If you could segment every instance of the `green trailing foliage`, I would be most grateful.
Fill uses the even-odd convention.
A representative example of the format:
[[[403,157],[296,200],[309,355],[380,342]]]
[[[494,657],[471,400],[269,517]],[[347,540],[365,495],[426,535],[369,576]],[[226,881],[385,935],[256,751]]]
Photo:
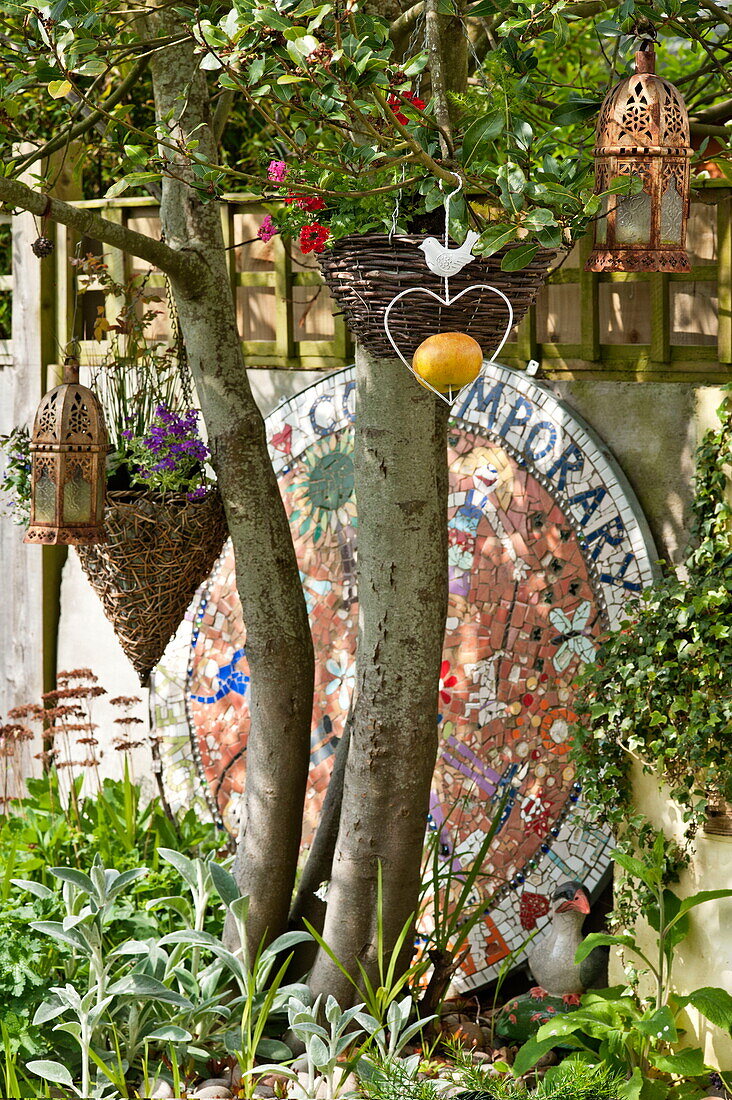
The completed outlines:
[[[727,473],[732,457],[732,402],[728,395],[719,410],[721,428],[708,432],[697,452],[695,539],[680,575],[669,569],[661,581],[629,607],[629,620],[604,637],[595,662],[583,672],[576,704],[579,719],[575,728],[573,755],[588,803],[629,844],[653,845],[653,830],[633,804],[631,765],[636,762],[668,783],[672,797],[681,805],[690,838],[704,819],[709,794],[732,801],[732,692],[732,561]],[[683,853],[668,851],[670,874],[678,866]]]

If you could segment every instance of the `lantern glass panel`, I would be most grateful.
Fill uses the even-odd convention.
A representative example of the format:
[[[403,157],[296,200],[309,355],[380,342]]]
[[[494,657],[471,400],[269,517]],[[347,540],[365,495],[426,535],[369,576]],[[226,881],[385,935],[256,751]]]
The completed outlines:
[[[660,234],[662,244],[681,244],[682,231],[683,201],[677,190],[675,180],[672,180],[663,195],[661,202],[661,213]]]
[[[616,211],[615,240],[618,245],[646,245],[650,242],[651,232],[651,196],[643,191],[635,195],[623,197],[619,197]]]
[[[36,523],[47,525],[53,525],[56,521],[56,486],[48,468],[44,468],[36,481],[33,493],[34,517]]]
[[[96,508],[95,522],[103,526],[105,510],[105,493],[107,476],[105,463],[103,458],[97,465],[96,476],[96,494],[95,498]]]
[[[63,522],[67,524],[86,524],[92,521],[91,510],[91,484],[84,476],[81,465],[77,462],[67,470],[72,476],[68,477],[64,485],[63,510]]]
[[[601,201],[601,206],[598,212],[597,219],[595,225],[595,241],[597,245],[606,244],[607,234],[607,217],[609,206],[609,195],[604,195]]]

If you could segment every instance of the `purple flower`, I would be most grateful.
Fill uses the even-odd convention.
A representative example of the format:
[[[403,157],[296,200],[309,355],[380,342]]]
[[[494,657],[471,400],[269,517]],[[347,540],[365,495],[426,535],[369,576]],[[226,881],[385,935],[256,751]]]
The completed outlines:
[[[130,440],[133,438],[133,433],[130,429],[126,429],[121,433],[124,438]]]
[[[205,485],[201,484],[186,494],[186,498],[190,501],[199,500],[206,496],[207,490]]]

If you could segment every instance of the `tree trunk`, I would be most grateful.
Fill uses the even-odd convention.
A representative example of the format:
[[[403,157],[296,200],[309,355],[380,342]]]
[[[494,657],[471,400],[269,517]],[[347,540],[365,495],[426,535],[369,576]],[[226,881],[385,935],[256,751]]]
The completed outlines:
[[[309,760],[314,663],[307,613],[287,517],[268,454],[264,422],[253,398],[242,357],[218,206],[189,186],[190,167],[184,153],[172,167],[177,179],[163,174],[161,221],[166,244],[178,250],[195,252],[204,260],[204,272],[193,292],[171,279],[184,340],[205,423],[235,551],[237,584],[247,631],[246,651],[251,675],[250,720],[242,827],[233,872],[243,893],[250,896],[248,939],[253,952],[263,938],[271,939],[286,927],[300,845],[303,806]],[[195,135],[204,157],[215,159],[207,86],[189,43],[155,51],[151,63],[157,117],[175,142]],[[155,33],[175,33],[175,14],[162,11],[148,18]]]
[[[356,357],[357,403],[354,456],[359,516],[358,575],[360,613],[356,694],[338,838],[333,863],[323,935],[326,942],[355,978],[360,961],[373,981],[378,974],[377,921],[381,920],[386,961],[401,931],[418,906],[421,858],[431,782],[437,751],[438,685],[447,601],[447,531],[446,406],[415,381],[398,360],[376,361],[360,348]],[[331,992],[344,1004],[354,1001],[355,991],[323,951],[318,953],[310,981],[314,994]],[[377,877],[380,864],[383,884],[383,912],[377,913]],[[405,948],[411,952],[411,934]]]

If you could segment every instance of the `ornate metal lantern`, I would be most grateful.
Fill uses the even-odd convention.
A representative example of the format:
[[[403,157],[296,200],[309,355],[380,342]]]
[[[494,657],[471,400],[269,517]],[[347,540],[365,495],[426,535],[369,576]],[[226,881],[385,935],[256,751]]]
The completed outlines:
[[[642,190],[636,194],[606,196],[595,226],[594,249],[586,265],[590,271],[635,271],[686,272],[691,270],[685,249],[686,229],[689,207],[689,160],[691,153],[688,115],[681,94],[671,83],[656,75],[653,42],[645,40],[636,54],[636,72],[619,83],[606,96],[597,122],[595,156],[596,193],[604,191],[620,177],[638,176],[642,182]]]
[[[32,472],[31,519],[25,542],[45,544],[89,544],[105,542],[104,509],[108,439],[100,403],[90,389],[79,384],[79,362],[73,357],[67,357],[64,366],[64,382],[45,395],[36,414],[31,442]]]

